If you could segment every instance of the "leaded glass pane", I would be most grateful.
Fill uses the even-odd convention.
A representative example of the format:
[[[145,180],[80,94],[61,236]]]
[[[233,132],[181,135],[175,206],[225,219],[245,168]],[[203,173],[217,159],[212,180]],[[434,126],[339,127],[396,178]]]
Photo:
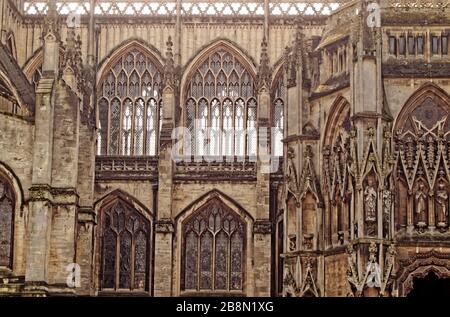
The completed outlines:
[[[113,289],[148,290],[149,266],[150,225],[149,221],[141,215],[138,211],[119,201],[107,209],[102,211],[103,252],[102,277],[102,289]]]
[[[135,271],[134,284],[135,288],[140,289],[145,289],[146,280],[147,264],[147,237],[143,231],[139,231],[136,238],[135,255]]]
[[[192,153],[213,155],[242,156],[246,155],[246,131],[247,102],[255,95],[254,78],[238,59],[230,52],[223,48],[219,48],[206,58],[194,72],[187,86],[188,88],[186,106],[186,125],[190,130],[194,119],[202,120],[201,124],[204,128],[203,122],[206,118],[206,129],[211,129],[208,149],[198,149]],[[192,134],[196,139],[192,142],[192,147],[204,147],[206,137],[200,130]],[[202,100],[206,98],[207,110],[198,108],[196,113],[192,111],[194,100]],[[219,129],[224,133],[221,137],[216,133]],[[204,116],[207,111],[208,117]]]
[[[213,238],[211,233],[207,231],[201,236],[200,243],[200,289],[212,289],[212,268],[213,262],[212,258],[213,244]]]
[[[122,127],[122,154],[125,155],[130,155],[131,153],[131,142],[132,124],[133,110],[133,106],[131,100],[127,99],[124,104],[123,120]]]
[[[274,111],[273,116],[274,116],[273,121],[274,124],[273,129],[272,142],[273,154],[276,156],[283,156],[283,146],[282,139],[283,141],[284,121],[284,105],[283,100],[279,99],[275,101]]]
[[[185,289],[197,289],[198,283],[198,264],[197,260],[198,256],[198,236],[193,232],[195,231],[190,231],[186,236],[185,267]]]
[[[98,153],[103,155],[107,154],[112,155],[120,154],[125,155],[156,155],[158,136],[157,125],[148,121],[149,115],[154,122],[159,122],[158,112],[147,112],[146,106],[153,100],[158,105],[161,100],[162,78],[159,65],[157,68],[150,56],[137,49],[133,49],[119,58],[106,72],[106,75],[100,85],[99,112],[99,119],[101,120],[105,108],[101,106],[101,102],[113,100],[109,105],[111,118],[109,126],[99,134]],[[105,149],[105,139],[109,139],[109,150]],[[112,111],[117,109],[118,113],[114,113],[114,123],[112,119]],[[103,122],[99,122],[99,126],[105,126]],[[121,143],[119,148],[118,136]]]
[[[135,115],[135,122],[134,143],[134,154],[137,155],[142,155],[144,146],[143,142],[144,138],[144,101],[141,99],[139,99],[136,104]]]
[[[12,190],[7,182],[0,178],[0,266],[11,267],[12,263],[12,252],[13,236],[14,214],[14,196]]]
[[[257,131],[256,122],[257,118],[256,109],[256,101],[253,99],[251,99],[248,104],[247,123],[247,133],[248,135],[247,152],[249,156],[255,156],[257,153]]]
[[[116,262],[116,246],[117,240],[115,232],[111,229],[107,229],[107,230],[104,236],[103,245],[103,255],[104,259],[103,274],[103,288],[115,288]]]
[[[243,100],[238,100],[235,105],[235,116],[234,114],[235,121],[234,125],[235,129],[235,145],[234,152],[235,150],[235,155],[240,156],[244,156],[245,154],[245,128],[244,124],[245,106]]]
[[[223,155],[229,156],[234,155],[233,146],[233,136],[234,132],[233,123],[233,108],[232,104],[230,100],[225,100],[223,107],[223,115],[222,113],[223,121],[223,147],[222,151]]]
[[[210,155],[217,156],[221,155],[220,154],[220,149],[221,131],[220,122],[221,118],[220,113],[220,105],[219,100],[215,99],[212,101],[211,108],[211,125],[210,134],[211,132],[210,139]]]
[[[109,109],[109,105],[107,100],[105,99],[101,99],[99,103],[99,127],[98,150],[98,154],[101,155],[105,155],[107,152],[107,145],[108,139],[107,141],[108,133],[108,125]]]
[[[230,246],[231,254],[231,278],[230,289],[235,290],[243,289],[242,288],[243,270],[242,266],[243,246],[243,240],[239,232],[235,232],[232,236],[231,241],[231,248]]]
[[[120,110],[121,112],[120,102],[118,99],[114,99],[111,104],[111,113],[110,126],[111,124],[110,131],[110,138],[109,153],[115,155],[119,154],[119,135],[120,129]]]
[[[156,153],[157,125],[157,105],[155,100],[151,99],[148,104],[147,109],[147,134],[146,145],[147,155],[155,155]]]
[[[183,224],[183,255],[182,290],[199,290],[220,291],[243,290],[244,249],[245,241],[245,224],[241,219],[218,200],[214,199],[195,213],[187,222]]]
[[[229,239],[227,235],[223,230],[216,237],[216,259],[215,264],[216,262],[215,279],[215,289],[222,290],[227,290],[227,279],[228,273],[227,275],[228,261],[228,243]]]

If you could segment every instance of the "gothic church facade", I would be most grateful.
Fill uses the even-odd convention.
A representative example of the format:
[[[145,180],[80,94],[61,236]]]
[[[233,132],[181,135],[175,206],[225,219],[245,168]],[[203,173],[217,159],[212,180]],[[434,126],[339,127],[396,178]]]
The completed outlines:
[[[415,290],[415,281],[434,274],[441,282],[450,280],[450,45],[450,5],[447,1],[357,0],[311,1],[265,0],[153,1],[103,0],[72,1],[0,0],[0,296],[52,296],[56,295],[121,296],[406,296]]]

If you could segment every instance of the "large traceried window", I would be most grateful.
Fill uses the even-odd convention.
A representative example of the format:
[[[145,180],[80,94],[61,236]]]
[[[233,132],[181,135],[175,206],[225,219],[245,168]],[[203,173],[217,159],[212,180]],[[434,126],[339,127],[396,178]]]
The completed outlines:
[[[0,267],[5,267],[12,268],[13,239],[14,213],[15,196],[11,186],[0,174]]]
[[[272,154],[276,156],[283,156],[283,144],[282,140],[284,139],[284,111],[286,95],[286,87],[284,83],[284,79],[282,75],[278,75],[275,85],[272,96],[272,147]]]
[[[140,50],[135,48],[118,58],[117,62],[107,69],[100,85],[99,98],[98,97],[99,118],[98,155],[156,155],[159,141],[160,120],[161,116],[162,76],[159,65],[152,57]]]
[[[257,147],[256,118],[257,105],[255,94],[254,78],[237,57],[225,48],[220,47],[210,53],[195,71],[187,85],[187,97],[185,113],[186,125],[190,132],[192,138],[191,149],[191,155],[220,156],[255,156]]]
[[[188,291],[242,292],[244,280],[245,248],[246,226],[240,217],[218,200],[213,199],[198,211],[183,225],[182,273],[181,290]]]
[[[149,276],[150,248],[151,224],[149,220],[136,210],[120,200],[104,210],[101,217],[102,247],[101,282],[101,286],[102,290],[118,290],[149,291]]]

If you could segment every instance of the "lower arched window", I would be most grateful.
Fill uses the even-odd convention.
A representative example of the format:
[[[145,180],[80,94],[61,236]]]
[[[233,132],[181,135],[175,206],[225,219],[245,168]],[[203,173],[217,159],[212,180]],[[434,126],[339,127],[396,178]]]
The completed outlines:
[[[7,267],[12,269],[12,265],[13,239],[14,211],[15,195],[8,181],[0,175],[0,267]]]
[[[149,291],[149,276],[150,244],[151,230],[150,221],[139,212],[120,200],[115,203],[103,211],[102,216],[102,259],[101,286],[102,290],[126,290]]]
[[[245,224],[240,217],[219,201],[213,200],[208,203],[187,220],[183,227],[183,244],[182,283],[181,287],[183,291],[203,291],[224,292],[243,291],[244,271],[245,258],[244,254],[245,246]]]

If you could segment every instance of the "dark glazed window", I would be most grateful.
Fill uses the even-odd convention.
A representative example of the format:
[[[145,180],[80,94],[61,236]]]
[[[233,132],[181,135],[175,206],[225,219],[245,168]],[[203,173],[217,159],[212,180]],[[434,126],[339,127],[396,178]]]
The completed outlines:
[[[448,51],[449,47],[448,43],[449,41],[448,42],[449,36],[447,35],[443,36],[442,37],[442,55],[448,55]]]
[[[397,55],[397,42],[396,37],[392,36],[390,36],[389,39],[389,53],[392,55]]]
[[[432,36],[432,49],[431,47],[432,53],[433,55],[437,55],[439,54],[440,38],[441,37],[436,36]]]
[[[406,55],[406,38],[404,36],[400,36],[399,39],[399,54],[402,55]]]
[[[424,37],[421,35],[417,37],[417,54],[422,55],[424,54],[424,46],[425,44]]]
[[[101,278],[102,282],[101,286],[102,290],[134,290],[149,291],[149,255],[151,230],[150,225],[150,221],[143,216],[136,210],[124,203],[119,201],[114,204],[103,211],[102,218],[102,267]]]
[[[408,54],[411,55],[415,55],[415,41],[414,36],[408,36]]]
[[[14,217],[14,210],[15,196],[13,191],[11,187],[7,181],[0,174],[0,267],[7,267],[12,269],[12,265],[13,239]]]
[[[213,291],[218,292],[243,291],[244,268],[245,260],[244,252],[245,248],[245,223],[232,211],[218,200],[212,200],[198,211],[183,225],[182,280],[181,290],[186,291]]]

